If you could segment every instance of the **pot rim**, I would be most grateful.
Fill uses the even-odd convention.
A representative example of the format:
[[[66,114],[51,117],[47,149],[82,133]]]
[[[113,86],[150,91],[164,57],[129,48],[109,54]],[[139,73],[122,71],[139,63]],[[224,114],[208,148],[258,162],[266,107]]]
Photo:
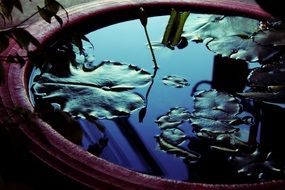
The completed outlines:
[[[260,189],[277,188],[285,185],[285,180],[277,180],[259,183],[243,184],[209,184],[186,182],[153,176],[136,172],[112,163],[91,154],[64,138],[50,126],[39,118],[35,119],[36,127],[31,127],[20,118],[6,108],[21,107],[33,111],[33,106],[29,99],[28,82],[32,67],[29,63],[22,67],[18,64],[5,64],[5,84],[0,87],[1,102],[0,111],[9,116],[13,120],[22,122],[19,128],[28,141],[28,150],[34,155],[53,168],[81,183],[89,187],[99,189],[202,189]],[[84,22],[88,22],[101,16],[115,12],[134,10],[144,6],[147,9],[169,7],[188,7],[196,11],[204,11],[214,13],[220,12],[262,19],[271,19],[271,15],[265,12],[258,6],[254,4],[231,0],[207,0],[203,1],[197,0],[127,0],[99,0],[81,4],[68,8],[69,17],[69,21],[65,20],[63,27],[60,27],[58,23],[53,20],[51,24],[47,24],[43,21],[39,21],[29,26],[28,30],[44,45],[49,43],[55,36],[78,26]],[[7,55],[14,52],[19,52],[16,43],[12,42],[8,49],[3,53]],[[66,18],[65,12],[61,12],[60,17]]]

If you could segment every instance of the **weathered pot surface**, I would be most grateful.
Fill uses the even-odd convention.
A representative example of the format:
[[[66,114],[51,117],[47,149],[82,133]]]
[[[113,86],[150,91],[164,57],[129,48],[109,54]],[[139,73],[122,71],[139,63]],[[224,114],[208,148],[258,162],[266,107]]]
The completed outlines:
[[[30,127],[26,122],[22,121],[20,125],[20,131],[28,138],[28,149],[31,153],[50,166],[64,174],[89,187],[96,189],[202,189],[283,189],[285,185],[285,180],[273,181],[261,183],[245,184],[214,184],[190,183],[181,181],[169,180],[132,171],[97,157],[91,154],[64,138],[50,126],[45,122],[40,119],[35,119],[36,127]],[[30,26],[29,29],[43,44],[47,44],[58,35],[62,34],[66,31],[73,29],[77,26],[86,24],[90,20],[115,17],[122,20],[135,15],[136,10],[141,6],[153,14],[162,14],[155,11],[158,10],[162,11],[168,8],[175,7],[183,7],[199,11],[205,11],[214,13],[233,14],[248,16],[258,18],[270,18],[270,15],[260,9],[257,5],[238,1],[218,0],[220,1],[208,0],[204,1],[194,0],[185,1],[179,0],[157,0],[153,1],[149,0],[101,0],[75,6],[68,9],[69,17],[69,22],[65,22],[63,28],[55,21],[50,24],[40,21]],[[33,107],[29,99],[28,82],[31,71],[31,65],[28,64],[22,67],[18,64],[5,64],[5,84],[0,88],[1,102],[0,109],[1,113],[1,117],[9,116],[13,121],[20,121],[22,119],[10,112],[8,108],[18,107],[22,107],[32,111]],[[19,50],[16,44],[11,44],[10,48],[4,54],[8,54]],[[91,29],[88,27],[83,27],[86,31]],[[65,18],[65,12],[61,15]]]

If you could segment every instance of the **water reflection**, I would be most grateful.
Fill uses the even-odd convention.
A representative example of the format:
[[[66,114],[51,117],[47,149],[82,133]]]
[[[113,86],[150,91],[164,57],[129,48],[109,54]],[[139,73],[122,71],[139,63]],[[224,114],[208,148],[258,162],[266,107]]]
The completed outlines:
[[[49,109],[40,99],[36,99],[36,106],[48,121],[62,134],[68,139],[80,145],[86,150],[109,161],[137,171],[173,179],[212,183],[234,183],[258,181],[279,178],[284,178],[284,154],[280,147],[283,142],[282,138],[283,130],[278,123],[282,123],[282,117],[285,116],[283,108],[240,96],[238,94],[248,88],[247,77],[251,70],[247,61],[232,59],[213,54],[204,45],[190,42],[187,48],[173,51],[165,48],[155,50],[157,61],[160,66],[159,70],[155,69],[153,73],[151,82],[145,88],[138,88],[132,91],[141,98],[145,98],[144,107],[137,109],[127,117],[118,117],[111,120],[99,120],[77,110],[73,114],[79,112],[81,117],[72,118],[68,113],[58,110],[54,112],[55,104]],[[153,72],[153,67],[146,43],[143,31],[138,20],[135,20],[101,29],[86,35],[95,46],[95,51],[86,43],[84,47],[87,55],[96,55],[91,64],[96,65],[106,59],[137,65],[136,71],[142,68]],[[190,119],[194,117],[193,108],[197,109],[192,96],[201,89],[210,94],[201,105],[215,105],[204,112],[198,123],[202,125],[195,129],[194,122]],[[149,20],[148,28],[151,39],[160,39],[163,34],[168,17],[157,17]],[[181,76],[189,82],[190,86],[186,85],[178,89],[163,84],[162,79],[173,74]],[[170,124],[163,128],[157,124],[160,117],[177,107],[171,119]],[[221,112],[217,118],[212,112]],[[218,16],[219,20],[214,22],[220,21],[225,18]],[[185,114],[184,110],[189,110],[189,115]],[[218,96],[223,98],[215,102]],[[195,99],[202,98],[196,94]],[[257,20],[249,22],[257,24]],[[259,165],[261,169],[254,171]],[[226,119],[220,119],[221,114]],[[233,105],[237,108],[235,112]],[[206,23],[212,27],[211,23]],[[192,158],[197,158],[193,162]],[[98,77],[102,76],[101,72]]]

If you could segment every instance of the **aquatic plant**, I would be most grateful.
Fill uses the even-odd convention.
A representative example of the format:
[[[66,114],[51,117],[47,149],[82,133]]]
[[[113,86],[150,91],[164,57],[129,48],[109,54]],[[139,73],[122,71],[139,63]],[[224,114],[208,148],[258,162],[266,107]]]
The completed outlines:
[[[123,64],[118,62],[104,61],[98,65],[91,71],[86,72],[81,68],[70,67],[70,75],[66,77],[57,76],[50,73],[45,73],[36,80],[33,86],[34,94],[37,100],[53,103],[59,103],[61,106],[63,111],[71,113],[73,115],[82,115],[87,114],[99,119],[106,118],[110,119],[115,117],[128,116],[133,111],[143,107],[144,105],[144,100],[142,96],[136,93],[130,91],[130,90],[147,85],[151,80],[151,76],[148,72],[133,65]]]

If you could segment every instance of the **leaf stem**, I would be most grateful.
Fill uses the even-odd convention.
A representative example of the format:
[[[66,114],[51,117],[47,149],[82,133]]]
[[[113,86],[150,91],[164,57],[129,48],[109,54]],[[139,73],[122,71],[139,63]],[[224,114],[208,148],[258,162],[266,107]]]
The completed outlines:
[[[153,59],[154,65],[154,69],[157,70],[159,68],[157,63],[156,59],[152,46],[148,32],[147,27],[147,16],[143,8],[141,6],[140,8],[140,14],[141,12],[140,19],[141,23],[144,29],[148,44],[150,48],[151,54]]]
[[[159,68],[157,63],[155,55],[153,49],[152,45],[150,41],[150,40],[146,26],[144,26],[144,29],[146,36],[150,49],[154,64],[154,69],[158,69]]]

